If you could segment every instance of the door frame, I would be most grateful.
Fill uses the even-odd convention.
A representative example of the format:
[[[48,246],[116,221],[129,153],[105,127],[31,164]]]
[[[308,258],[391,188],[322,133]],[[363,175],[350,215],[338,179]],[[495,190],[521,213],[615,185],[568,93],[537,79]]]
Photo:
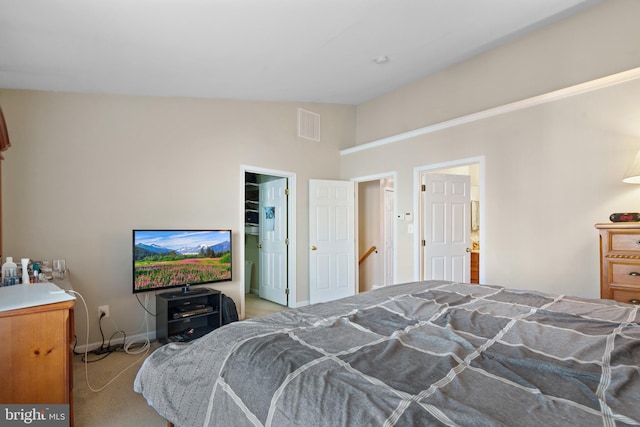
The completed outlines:
[[[363,182],[378,181],[390,178],[393,180],[394,201],[394,218],[397,217],[398,209],[398,175],[397,171],[389,171],[371,175],[353,178],[351,180],[358,184]],[[355,241],[354,241],[356,257],[355,273],[356,285],[356,291],[359,291],[359,275],[360,275],[358,262],[359,258],[359,238],[358,234],[360,213],[358,209],[358,185],[355,185]],[[397,274],[398,262],[397,258],[398,248],[398,244],[397,240],[398,236],[398,221],[394,221],[393,231],[394,237],[393,272],[393,282],[397,284]]]
[[[419,228],[422,224],[424,213],[421,208],[420,199],[421,190],[420,177],[422,173],[427,173],[450,168],[477,164],[479,168],[480,200],[479,206],[480,228],[480,250],[481,254],[487,254],[486,247],[485,207],[486,203],[484,203],[486,187],[485,182],[485,156],[472,157],[460,159],[427,165],[414,168],[413,187],[413,196],[414,212],[416,212],[416,223]],[[421,230],[415,230],[414,235],[414,281],[420,280],[421,266],[421,252],[420,239],[422,234]],[[485,267],[486,255],[480,256],[479,268],[480,272],[479,279],[480,283],[485,283]]]
[[[240,310],[240,318],[245,319],[245,279],[244,275],[245,247],[245,218],[244,214],[245,210],[245,178],[247,172],[278,177],[287,178],[289,193],[287,203],[288,215],[287,222],[289,242],[287,252],[287,265],[288,287],[289,291],[288,298],[288,307],[296,308],[296,290],[297,286],[296,271],[296,174],[292,172],[282,171],[247,165],[240,165],[240,213],[239,218],[240,224],[238,228],[240,240],[240,258],[242,265],[235,267],[240,269],[240,280],[237,286],[239,292],[241,305]]]

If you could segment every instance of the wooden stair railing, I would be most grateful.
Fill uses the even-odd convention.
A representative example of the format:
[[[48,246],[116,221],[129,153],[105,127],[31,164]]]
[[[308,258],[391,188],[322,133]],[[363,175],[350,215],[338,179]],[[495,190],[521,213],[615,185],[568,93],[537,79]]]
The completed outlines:
[[[360,258],[359,263],[360,264],[370,256],[373,252],[377,250],[377,247],[375,246],[371,246],[366,253]]]

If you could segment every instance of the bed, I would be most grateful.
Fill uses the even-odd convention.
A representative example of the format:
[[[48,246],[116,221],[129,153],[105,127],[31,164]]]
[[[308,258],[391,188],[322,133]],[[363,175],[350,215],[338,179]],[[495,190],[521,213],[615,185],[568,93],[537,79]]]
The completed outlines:
[[[162,417],[177,426],[419,426],[428,425],[623,426],[640,424],[640,307],[607,300],[593,300],[485,285],[473,285],[442,281],[427,281],[384,287],[341,300],[309,306],[227,325],[191,343],[171,343],[156,350],[142,365],[133,386]]]

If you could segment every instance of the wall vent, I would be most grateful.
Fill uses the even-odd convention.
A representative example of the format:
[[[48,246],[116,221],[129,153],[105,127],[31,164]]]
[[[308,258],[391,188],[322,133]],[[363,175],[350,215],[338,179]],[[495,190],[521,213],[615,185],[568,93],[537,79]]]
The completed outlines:
[[[299,108],[298,109],[298,137],[309,139],[315,141],[320,141],[320,115],[316,113]]]

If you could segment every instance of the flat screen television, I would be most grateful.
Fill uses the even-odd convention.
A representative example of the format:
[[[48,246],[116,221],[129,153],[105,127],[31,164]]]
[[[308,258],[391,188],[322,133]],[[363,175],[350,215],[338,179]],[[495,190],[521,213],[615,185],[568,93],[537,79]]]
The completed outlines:
[[[232,280],[232,234],[230,230],[145,230],[133,230],[133,293],[162,290],[181,287],[183,293],[191,292],[190,286]]]

